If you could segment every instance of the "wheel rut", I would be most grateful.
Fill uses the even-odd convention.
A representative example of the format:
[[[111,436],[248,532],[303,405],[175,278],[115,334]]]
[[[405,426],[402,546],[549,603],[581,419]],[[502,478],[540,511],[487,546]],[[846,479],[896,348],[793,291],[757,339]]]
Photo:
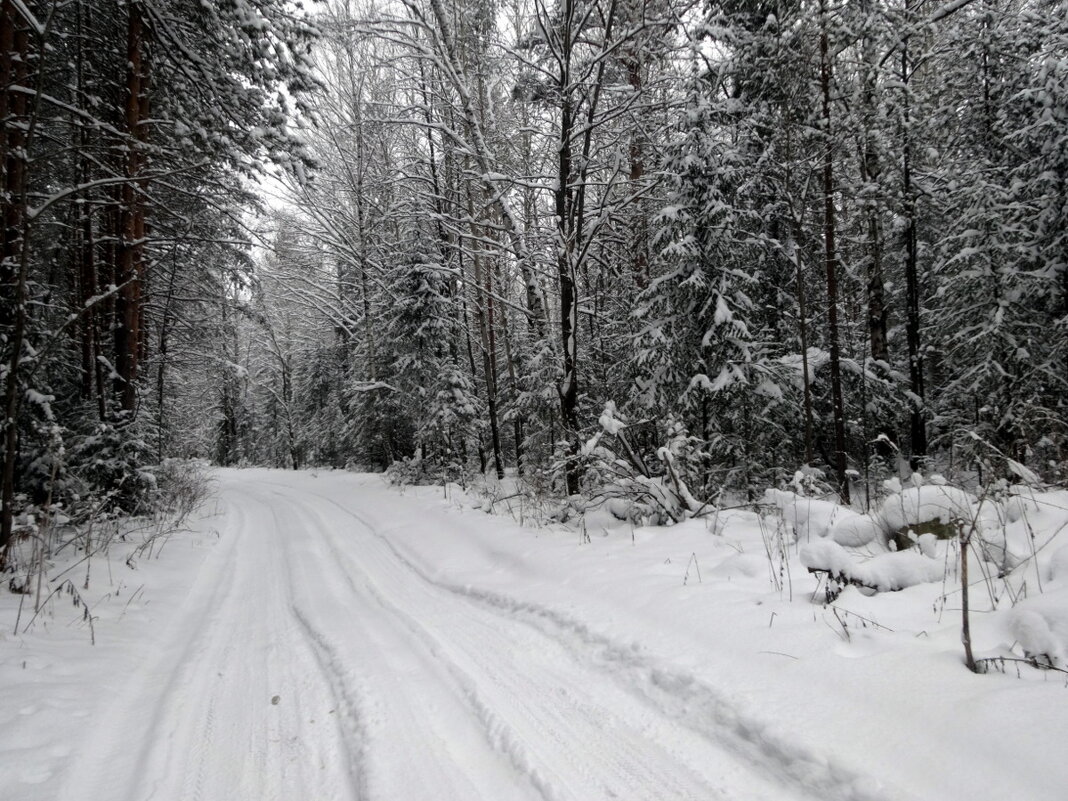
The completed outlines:
[[[700,799],[772,797],[782,795],[784,777],[776,764],[760,761],[755,771],[751,761],[665,714],[663,708],[611,674],[615,666],[590,654],[556,631],[539,626],[513,612],[440,585],[402,556],[363,518],[328,499],[322,498],[359,524],[358,530],[345,533],[332,514],[303,499],[293,499],[304,516],[313,520],[325,540],[332,560],[343,567],[349,582],[360,583],[388,616],[431,652],[449,674],[493,747],[533,784],[544,799],[614,798]],[[733,787],[762,787],[761,794],[741,795]]]
[[[461,604],[447,607],[452,618],[462,617],[464,604],[488,613],[495,623],[480,622],[488,630],[522,626],[545,637],[533,649],[557,648],[569,661],[602,685],[610,684],[645,709],[647,732],[654,742],[689,740],[689,749],[673,745],[686,767],[711,785],[704,798],[735,797],[722,780],[740,767],[769,783],[768,791],[792,797],[846,801],[896,801],[900,796],[874,786],[866,777],[846,771],[822,755],[786,739],[765,722],[746,714],[726,693],[686,672],[644,653],[638,645],[619,642],[590,629],[586,624],[557,610],[465,584],[453,583],[431,574],[375,528],[375,523],[332,498],[306,493],[355,521],[365,536],[378,545],[377,554],[362,544],[361,564],[373,553],[376,569],[392,570],[391,587],[410,585],[413,579],[438,597],[423,604],[432,608],[446,605],[442,599],[448,596]],[[441,652],[441,643],[420,616],[397,610],[417,636],[433,641]],[[461,677],[474,707],[485,706],[477,680]],[[316,515],[323,531],[332,531],[321,511],[304,502],[307,513]],[[724,771],[707,769],[722,754],[735,763]],[[493,714],[486,723],[498,738],[502,737],[500,715]],[[680,730],[701,740],[715,755],[703,754]],[[477,658],[490,649],[466,648],[468,658]],[[334,557],[344,561],[346,554],[335,546]],[[515,643],[499,642],[501,649],[516,648]],[[351,570],[367,570],[349,559]],[[652,719],[672,732],[647,724]],[[463,648],[454,642],[452,652]],[[664,798],[688,797],[684,793]]]

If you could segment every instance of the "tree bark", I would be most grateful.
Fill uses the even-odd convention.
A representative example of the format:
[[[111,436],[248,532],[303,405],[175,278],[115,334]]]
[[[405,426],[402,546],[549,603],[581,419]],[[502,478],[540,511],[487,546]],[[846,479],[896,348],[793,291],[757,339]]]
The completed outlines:
[[[26,88],[29,56],[29,39],[27,30],[19,23],[13,3],[6,1],[0,7],[0,78],[5,83],[1,95],[4,115],[0,116],[2,149],[3,227],[0,248],[0,285],[9,299],[0,299],[0,331],[6,335],[10,346],[8,372],[4,388],[3,429],[3,463],[0,481],[0,570],[4,564],[13,533],[14,469],[18,454],[18,436],[17,419],[20,394],[20,369],[27,322],[27,274],[28,270],[26,196],[26,149],[28,145],[28,97],[14,88]]]
[[[496,336],[494,324],[494,312],[492,278],[492,269],[487,265],[483,265],[483,256],[478,252],[474,252],[472,258],[476,294],[475,305],[476,319],[478,324],[482,358],[483,372],[486,388],[487,411],[489,419],[492,452],[495,471],[499,480],[504,478],[498,410],[496,356]]]
[[[845,504],[849,503],[850,497],[846,466],[844,406],[841,380],[837,275],[838,261],[836,246],[834,193],[833,144],[830,99],[832,76],[827,28],[826,2],[821,4],[821,28],[820,43],[821,65],[820,81],[822,98],[822,118],[824,129],[823,188],[824,198],[824,232],[825,260],[828,302],[828,331],[835,448],[833,466],[842,499]]]
[[[575,200],[572,193],[572,142],[574,118],[570,94],[571,73],[572,31],[569,24],[573,9],[572,0],[566,0],[559,30],[559,59],[560,71],[557,80],[560,97],[560,123],[558,142],[556,186],[554,193],[554,207],[557,225],[557,275],[560,289],[559,318],[563,373],[557,387],[562,421],[568,441],[568,462],[565,471],[567,495],[573,495],[579,492],[579,473],[576,465],[578,420],[576,411],[578,392],[577,362],[578,306],[576,271],[573,257]]]
[[[115,331],[116,369],[118,376],[116,390],[126,420],[131,419],[137,407],[137,384],[143,347],[143,283],[145,275],[144,244],[144,212],[141,194],[142,166],[141,141],[143,137],[142,116],[146,109],[145,85],[144,24],[140,2],[130,2],[127,29],[127,71],[126,80],[124,161],[125,181],[120,188],[118,274],[120,288],[117,298],[117,318]]]
[[[4,194],[2,220],[2,245],[0,249],[0,287],[4,288],[6,298],[0,298],[0,332],[9,330],[17,315],[14,288],[18,278],[25,212],[24,188],[26,167],[25,161],[27,93],[18,90],[27,88],[29,46],[28,33],[11,1],[5,0],[0,10],[0,118],[4,127],[0,136],[0,167],[3,171],[2,189]]]
[[[634,225],[629,233],[633,279],[638,289],[644,289],[649,283],[649,239],[648,224],[642,204],[639,200],[634,216],[629,217]],[[632,192],[637,192],[645,176],[645,140],[641,126],[635,124],[630,133],[629,150],[629,179]],[[636,100],[643,92],[642,69],[643,65],[642,42],[632,38],[627,44],[622,59],[630,89]],[[638,24],[641,10],[628,3],[625,12],[629,18],[625,21],[630,24]]]
[[[926,457],[928,448],[926,434],[925,411],[924,362],[922,350],[921,335],[919,274],[916,223],[916,205],[912,182],[912,145],[910,109],[910,80],[909,39],[906,35],[901,44],[902,49],[900,78],[902,86],[904,114],[902,136],[902,184],[905,248],[906,308],[906,335],[911,393],[910,404],[910,435],[912,459],[921,461]],[[910,19],[911,3],[906,0],[905,5],[906,17]]]
[[[867,242],[866,278],[867,318],[871,357],[884,372],[890,368],[882,253],[883,243],[880,219],[880,196],[878,182],[881,171],[881,165],[873,129],[877,114],[876,86],[877,74],[876,38],[867,30],[863,39],[861,72],[862,90],[862,104],[861,123],[863,127],[862,150],[860,161],[861,176],[866,185],[864,196]],[[864,9],[867,19],[874,13],[871,0],[865,0]]]

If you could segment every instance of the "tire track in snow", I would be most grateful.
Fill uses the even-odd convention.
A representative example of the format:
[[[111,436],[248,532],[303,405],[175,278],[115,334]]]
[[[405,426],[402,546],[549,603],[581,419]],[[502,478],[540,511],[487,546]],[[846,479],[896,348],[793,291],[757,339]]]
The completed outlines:
[[[150,770],[160,799],[185,798],[201,801],[223,798],[288,799],[296,793],[341,801],[352,796],[346,777],[337,777],[313,762],[317,753],[334,751],[337,737],[322,737],[322,731],[303,732],[307,703],[324,708],[329,702],[325,678],[317,673],[312,653],[304,647],[286,603],[290,586],[283,571],[285,542],[273,509],[270,522],[261,518],[252,525],[243,513],[238,527],[230,527],[233,544],[227,558],[232,567],[225,598],[205,606],[196,626],[206,646],[196,660],[175,666],[188,676],[177,692],[169,692],[173,732],[166,761]],[[286,701],[275,705],[273,693]]]
[[[851,770],[774,730],[772,725],[745,712],[723,692],[685,672],[641,653],[638,644],[629,646],[594,631],[583,622],[554,609],[494,592],[456,583],[432,575],[376,530],[372,522],[326,495],[308,492],[354,519],[385,548],[396,561],[425,584],[487,610],[510,623],[519,621],[538,631],[567,650],[577,662],[590,667],[659,714],[668,717],[714,745],[738,755],[758,771],[777,776],[787,786],[806,797],[844,801],[897,801],[904,796],[866,776]]]
[[[210,650],[211,644],[202,629],[192,638],[169,636],[164,638],[158,655],[135,668],[127,683],[117,688],[117,694],[103,716],[99,729],[108,735],[93,742],[78,756],[59,794],[59,798],[80,801],[85,798],[152,799],[159,789],[160,775],[173,762],[174,740],[183,735],[174,719],[175,699],[190,683],[188,666],[194,665]],[[183,620],[203,618],[204,610],[226,603],[234,591],[235,560],[231,557],[236,545],[230,541],[208,559],[212,562],[201,572],[190,596],[190,607],[174,621],[179,629]],[[135,736],[126,738],[131,729]]]
[[[345,676],[344,664],[325,637],[313,626],[297,607],[293,605],[292,612],[313,653],[321,673],[329,683],[336,705],[334,709],[342,709],[337,723],[345,739],[356,742],[358,747],[342,749],[347,756],[347,771],[354,790],[353,801],[365,801],[370,798],[366,784],[366,771],[364,767],[366,748],[366,732],[359,698],[350,692]]]
[[[275,508],[270,507],[275,532],[279,535],[282,569],[275,574],[275,586],[269,594],[279,599],[275,615],[282,618],[297,639],[288,645],[295,651],[303,654],[305,663],[311,663],[314,668],[310,674],[295,667],[299,660],[282,658],[288,668],[286,680],[277,684],[278,689],[285,694],[287,703],[295,705],[301,713],[297,718],[291,745],[303,746],[311,742],[320,771],[326,771],[329,764],[335,764],[341,754],[345,770],[334,791],[353,801],[365,801],[364,778],[360,758],[363,747],[363,732],[359,715],[359,701],[347,693],[344,683],[340,681],[335,665],[321,649],[312,629],[295,604],[294,565],[297,559],[291,536],[286,532]],[[333,736],[322,737],[320,730],[308,731],[306,724],[332,716],[338,709],[343,711],[333,719]],[[325,692],[329,702],[309,711],[303,695],[310,690],[309,696]],[[297,781],[288,783],[303,797],[308,797],[307,774],[298,769]]]
[[[222,603],[207,606],[198,625],[208,646],[194,665],[178,666],[190,675],[181,691],[173,694],[171,717],[177,734],[165,766],[153,770],[161,799],[176,797],[204,801],[223,798],[285,799],[309,792],[324,800],[351,798],[347,779],[315,765],[317,754],[335,749],[337,739],[319,730],[305,733],[306,703],[325,708],[330,702],[325,678],[317,673],[312,653],[303,644],[286,603],[289,587],[283,568],[285,545],[276,516],[268,522],[264,517],[251,526],[246,519],[232,534],[235,544],[229,560],[236,563],[230,591]],[[200,730],[204,719],[211,720],[210,728]]]
[[[98,728],[109,735],[90,742],[77,758],[58,797],[67,801],[108,798],[117,801],[184,800],[287,801],[294,798],[313,798],[317,801],[344,801],[354,795],[346,778],[332,775],[329,758],[310,765],[314,750],[330,755],[337,737],[317,738],[302,728],[307,715],[300,700],[327,708],[323,690],[328,686],[285,604],[289,583],[281,580],[284,546],[276,525],[245,514],[246,503],[226,504],[229,523],[217,548],[209,555],[181,607],[170,621],[169,628],[144,646],[155,654],[135,669],[110,702]],[[273,705],[270,692],[284,684],[285,704]],[[287,741],[282,735],[289,730],[301,735]]]
[[[292,580],[295,587],[306,587],[294,601],[294,611],[335,687],[335,694],[345,698],[364,745],[359,757],[360,789],[363,798],[414,799],[515,799],[519,801],[540,797],[523,776],[504,766],[472,722],[462,692],[443,670],[440,661],[380,606],[369,579],[361,572],[342,569],[342,558],[329,540],[327,529],[317,524],[314,512],[292,497],[283,496],[294,526],[301,528],[303,551],[293,562]],[[347,610],[344,626],[338,625],[337,609]]]
[[[494,750],[503,755],[518,774],[528,780],[543,801],[555,801],[556,796],[551,787],[526,757],[517,740],[497,716],[480,698],[473,681],[445,659],[435,641],[427,639],[420,630],[413,626],[410,618],[385,600],[366,573],[359,571],[366,579],[363,593],[357,588],[351,570],[341,571],[345,581],[353,595],[368,594],[374,600],[381,613],[398,622],[406,630],[416,635],[417,639],[427,647],[432,657],[442,662],[457,685],[453,690],[457,696],[465,700],[471,713],[482,726],[487,740]],[[329,538],[329,526],[320,520],[320,527],[324,534],[324,541],[338,565],[350,560]],[[312,515],[319,517],[311,507],[304,507]]]
[[[437,656],[463,691],[492,744],[549,799],[576,798],[700,799],[745,797],[754,798],[780,797],[782,789],[718,749],[711,751],[707,742],[665,718],[661,710],[604,680],[603,672],[573,658],[554,636],[487,612],[475,604],[463,603],[425,582],[418,582],[424,597],[415,599],[417,611],[401,608],[397,590],[411,584],[411,568],[394,555],[382,550],[372,568],[370,550],[361,546],[359,564],[338,545],[335,525],[300,498],[288,498],[318,520],[336,562],[346,565],[349,574],[360,574],[386,614],[395,619]],[[436,635],[422,619],[444,600],[451,606]],[[516,665],[500,655],[520,654],[532,664]],[[377,538],[373,528],[356,515],[339,506]],[[577,695],[567,688],[575,683],[584,688]],[[379,583],[389,577],[390,594]],[[736,792],[731,781],[745,788]]]

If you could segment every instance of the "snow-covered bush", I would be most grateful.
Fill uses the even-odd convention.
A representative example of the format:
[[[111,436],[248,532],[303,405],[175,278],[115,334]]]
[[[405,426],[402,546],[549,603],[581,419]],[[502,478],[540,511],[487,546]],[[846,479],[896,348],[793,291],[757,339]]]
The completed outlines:
[[[834,542],[843,546],[857,548],[870,545],[882,546],[885,541],[885,531],[880,521],[869,514],[841,514],[827,531],[827,537]]]
[[[210,482],[204,462],[190,460],[168,459],[161,464],[145,470],[155,478],[157,496],[156,507],[159,511],[167,515],[172,525],[181,525],[207,498]]]
[[[833,501],[807,496],[788,490],[769,488],[762,497],[762,503],[779,509],[784,519],[794,532],[799,540],[806,541],[810,539],[827,536],[832,527],[840,521],[860,517],[855,512]]]
[[[813,572],[825,572],[832,579],[842,584],[852,584],[882,592],[899,590],[919,584],[941,580],[944,575],[944,563],[913,550],[880,554],[867,560],[858,560],[839,544],[828,539],[803,545],[800,551],[800,563]],[[827,600],[832,600],[830,589]]]
[[[656,448],[653,456],[639,452],[629,435],[629,424],[612,403],[608,402],[599,419],[601,430],[582,447],[580,454],[585,464],[585,481],[596,503],[610,505],[614,515],[649,524],[675,523],[706,507],[690,490],[691,482],[698,482],[704,456],[694,447],[694,441],[680,424],[671,422],[664,433],[665,444]]]
[[[1068,670],[1068,594],[1063,587],[1059,592],[1047,594],[1025,600],[1010,612],[1009,619],[1010,630],[1026,657],[1046,666]]]
[[[913,477],[905,487],[894,481],[888,488],[892,491],[873,512],[863,515],[787,491],[769,490],[764,499],[779,508],[790,525],[809,539],[798,550],[799,563],[825,580],[826,600],[833,603],[846,585],[854,585],[866,592],[890,592],[930,583],[944,582],[942,599],[955,594],[963,611],[961,635],[967,667],[980,673],[1009,659],[1022,659],[1044,668],[1068,670],[1068,547],[1058,546],[1068,512],[1068,492],[1041,490],[1032,485],[1011,486],[1000,480],[977,495],[939,480]],[[1008,638],[1005,645],[991,656],[973,652],[970,613],[974,604],[988,604],[984,611],[994,612]]]
[[[129,428],[122,428],[106,423],[99,423],[87,434],[74,437],[69,448],[68,466],[70,473],[80,481],[89,496],[109,496],[112,506],[124,512],[132,513],[149,509],[155,499],[154,492],[157,488],[155,477],[146,467],[152,460],[152,453],[148,444]]]
[[[385,477],[392,484],[398,486],[440,484],[446,482],[457,482],[466,485],[469,478],[466,468],[461,460],[450,458],[441,452],[424,457],[421,453],[393,461],[385,471]]]
[[[801,540],[824,538],[846,547],[881,550],[904,550],[920,544],[925,538],[952,539],[958,536],[962,528],[976,533],[975,544],[1001,570],[1013,567],[1026,555],[1019,542],[1014,545],[1006,541],[1006,523],[1014,514],[1019,517],[1019,504],[1024,502],[1012,495],[1008,495],[1007,505],[992,497],[980,498],[959,488],[937,483],[901,487],[895,483],[894,489],[874,511],[862,515],[831,501],[808,497],[788,490],[768,489],[763,497],[764,503],[776,506]]]

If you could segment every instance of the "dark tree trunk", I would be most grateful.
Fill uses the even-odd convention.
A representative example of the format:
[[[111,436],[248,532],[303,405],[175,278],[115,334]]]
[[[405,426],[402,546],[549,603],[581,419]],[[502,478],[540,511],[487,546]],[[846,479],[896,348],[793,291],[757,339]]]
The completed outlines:
[[[916,218],[916,203],[912,185],[910,97],[909,81],[911,76],[907,36],[902,43],[901,68],[900,78],[903,88],[904,115],[902,137],[902,184],[905,248],[906,305],[906,336],[911,394],[910,429],[911,452],[913,459],[921,461],[926,457],[928,449],[926,432],[925,411],[924,363],[921,340],[920,319],[921,313]],[[906,0],[905,7],[907,16],[910,10],[910,3]]]
[[[799,243],[794,243],[793,252],[795,267],[799,317],[798,323],[799,328],[802,370],[804,426],[804,444],[805,464],[811,466],[813,462],[813,415],[810,370],[808,358],[808,317],[806,291],[801,258],[798,252]]]
[[[845,420],[841,376],[838,313],[838,290],[837,277],[838,261],[836,249],[833,156],[830,101],[832,77],[825,5],[821,5],[823,19],[820,39],[821,69],[822,117],[825,135],[823,168],[825,262],[828,300],[828,331],[835,445],[833,464],[839,489],[844,503],[849,504],[849,488],[846,470]]]
[[[143,347],[142,343],[144,260],[144,212],[140,189],[143,156],[139,145],[143,136],[142,119],[146,101],[145,92],[144,24],[140,2],[134,2],[129,5],[127,32],[127,76],[126,81],[124,161],[125,179],[120,191],[118,264],[117,269],[120,289],[117,298],[115,337],[117,384],[116,389],[121,409],[130,417],[134,413],[137,403],[137,384]]]
[[[866,275],[867,317],[871,358],[885,371],[890,367],[882,254],[883,245],[880,218],[880,194],[878,190],[878,180],[882,169],[873,128],[877,116],[875,38],[867,33],[863,44],[862,91],[863,108],[862,123],[864,127],[860,165],[862,177],[866,185],[865,196],[868,257],[866,263]],[[870,0],[864,4],[870,15]]]
[[[19,264],[21,259],[25,206],[24,197],[27,94],[18,90],[27,88],[29,48],[28,33],[10,0],[5,1],[0,12],[0,112],[0,123],[3,127],[0,137],[0,167],[3,171],[2,189],[4,194],[2,244],[0,248],[0,286],[4,290],[0,302],[0,331],[9,331],[16,315],[17,298],[13,290],[18,282]]]
[[[495,471],[498,479],[504,479],[504,470],[501,449],[501,440],[499,428],[498,391],[495,314],[492,279],[493,267],[487,264],[485,272],[485,292],[484,299],[486,312],[483,319],[480,313],[480,325],[483,337],[483,365],[487,386],[487,408],[489,416],[492,449]],[[475,256],[476,272],[479,259]]]
[[[572,137],[575,122],[571,94],[571,60],[573,32],[570,27],[573,8],[571,0],[566,0],[564,12],[559,30],[559,63],[558,88],[560,92],[560,124],[558,144],[556,185],[554,197],[557,226],[557,269],[560,292],[560,334],[563,373],[557,387],[561,413],[561,420],[567,441],[568,457],[565,472],[566,491],[570,495],[579,493],[580,476],[576,462],[578,447],[578,422],[577,415],[578,381],[577,370],[578,304],[575,257],[575,221],[582,211],[576,210],[572,187],[573,169]]]
[[[643,289],[649,284],[649,264],[648,225],[643,210],[642,204],[639,200],[636,209],[636,214],[631,218],[634,224],[630,234],[631,240],[630,244],[633,275],[636,287]],[[630,167],[629,176],[632,191],[638,191],[645,173],[645,143],[641,128],[636,126],[630,133],[629,152]],[[640,47],[637,43],[632,42],[623,59],[627,75],[627,81],[635,98],[642,94],[642,59]]]
[[[26,148],[28,144],[28,95],[15,87],[28,89],[29,35],[16,14],[13,2],[5,1],[0,6],[0,79],[3,83],[0,99],[3,113],[0,117],[0,167],[3,171],[2,238],[0,245],[0,330],[6,337],[10,348],[7,379],[4,386],[3,421],[3,463],[0,484],[0,564],[2,569],[13,531],[14,471],[18,453],[17,419],[20,394],[20,368],[27,318],[27,287]]]

